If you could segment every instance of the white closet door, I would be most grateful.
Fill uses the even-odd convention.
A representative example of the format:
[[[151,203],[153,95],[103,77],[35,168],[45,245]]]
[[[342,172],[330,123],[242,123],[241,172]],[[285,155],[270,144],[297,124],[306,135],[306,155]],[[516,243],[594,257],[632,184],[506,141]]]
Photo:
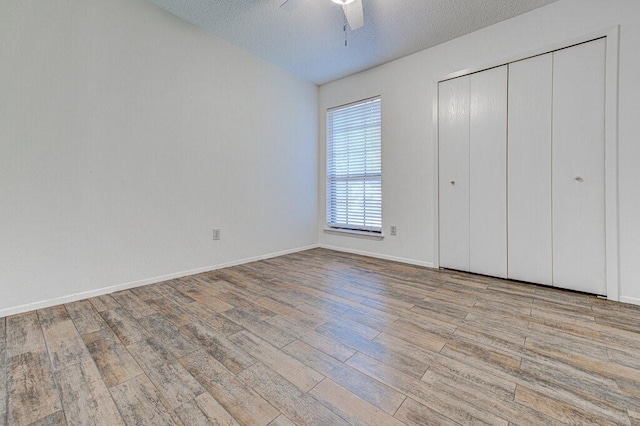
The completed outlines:
[[[561,287],[598,294],[606,294],[605,253],[604,158],[605,40],[602,39],[554,52],[553,86],[553,265],[554,285]]]
[[[552,269],[552,203],[551,186],[552,179],[551,162],[552,110],[552,53],[509,64],[508,163],[508,276],[512,279],[551,285],[553,280]]]
[[[440,263],[442,267],[468,271],[469,267],[469,76],[446,81],[439,83],[439,225]]]
[[[483,274],[507,278],[507,237],[506,198],[507,160],[506,156],[507,118],[507,65],[470,75],[470,242],[470,271]]]

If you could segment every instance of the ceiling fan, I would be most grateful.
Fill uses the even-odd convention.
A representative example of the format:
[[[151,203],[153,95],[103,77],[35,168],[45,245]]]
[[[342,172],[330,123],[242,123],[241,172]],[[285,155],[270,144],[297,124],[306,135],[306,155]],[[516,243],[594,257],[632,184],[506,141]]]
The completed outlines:
[[[330,0],[333,2],[342,6],[345,17],[352,31],[361,28],[364,24],[363,9],[362,0]],[[285,0],[280,6],[281,9],[286,10],[292,10],[294,9],[305,0]]]

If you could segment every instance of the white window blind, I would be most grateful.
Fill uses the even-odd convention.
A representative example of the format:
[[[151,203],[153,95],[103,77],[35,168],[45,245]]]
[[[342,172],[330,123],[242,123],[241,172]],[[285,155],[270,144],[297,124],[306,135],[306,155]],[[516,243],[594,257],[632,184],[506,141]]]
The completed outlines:
[[[381,174],[382,170],[381,153],[381,98],[374,98],[353,104],[328,110],[327,127],[327,219],[328,227],[376,232],[382,232],[382,189]]]

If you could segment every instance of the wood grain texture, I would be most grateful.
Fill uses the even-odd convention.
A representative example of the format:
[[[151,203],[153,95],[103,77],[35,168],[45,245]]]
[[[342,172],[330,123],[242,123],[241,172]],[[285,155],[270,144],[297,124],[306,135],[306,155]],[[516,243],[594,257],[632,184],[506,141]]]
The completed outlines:
[[[295,424],[284,415],[280,414],[282,415],[279,416],[274,420],[267,425],[269,426],[296,426]]]
[[[256,425],[264,425],[279,416],[279,411],[262,398],[260,394],[245,384],[216,360],[204,351],[199,351],[194,354],[184,357],[180,361],[185,367],[205,388],[220,404],[227,411],[241,424]]]
[[[47,346],[48,351],[54,370],[64,369],[85,359],[90,355],[87,348],[72,321],[70,320],[64,320],[47,325],[43,325],[43,332]]]
[[[640,307],[613,303],[587,295],[453,271],[435,270],[320,249],[316,249],[174,280],[4,318],[0,322],[0,424],[200,424],[284,426],[314,424],[466,424],[557,425],[570,423],[627,425],[640,423]]]
[[[142,374],[142,371],[125,347],[117,338],[110,329],[98,331],[82,337],[107,386],[111,387],[129,380],[134,377]]]
[[[204,393],[191,401],[186,403],[175,410],[176,416],[182,421],[184,425],[199,425],[206,426],[210,425],[229,426],[239,426],[239,423],[208,393]]]
[[[154,314],[141,319],[140,322],[149,334],[157,339],[157,340],[164,348],[175,356],[180,357],[193,352],[199,348],[188,338],[181,333],[179,328],[167,320],[161,314]]]
[[[306,343],[315,348],[341,361],[344,361],[353,355],[355,351],[347,346],[320,334],[313,330],[308,329],[287,317],[279,316],[266,320],[271,324],[278,328],[287,330],[287,332],[299,340]]]
[[[176,361],[160,365],[146,371],[147,376],[155,386],[161,396],[162,400],[171,408],[174,409],[204,393],[204,389],[200,384],[182,365]]]
[[[24,352],[11,358],[8,365],[7,390],[8,395],[7,424],[14,425],[26,425],[56,413],[62,409],[58,392],[49,358],[46,352]]]
[[[30,424],[30,426],[62,426],[67,425],[64,412],[61,410],[49,415],[44,417]]]
[[[296,341],[284,348],[285,352],[296,358],[320,373],[346,388],[366,401],[388,413],[393,414],[404,400],[406,396],[383,384],[369,376],[358,371],[350,366],[340,362],[306,344]]]
[[[150,315],[155,313],[154,309],[149,306],[145,301],[141,299],[134,293],[131,291],[127,290],[118,292],[112,294],[112,297],[125,309],[135,318],[140,318],[145,316]]]
[[[125,425],[115,404],[101,376],[99,371],[90,357],[84,357],[81,362],[75,363],[56,373],[57,382],[60,388],[61,400],[67,422],[73,425],[101,425],[107,422],[112,425]]]
[[[303,392],[307,392],[322,380],[325,377],[296,359],[286,354],[262,339],[246,331],[244,331],[231,336],[230,339],[246,352],[251,354],[263,364],[286,379],[297,387]]]
[[[346,421],[279,375],[261,363],[257,363],[244,371],[239,375],[240,379],[258,391],[263,397],[295,423],[306,425],[349,425]]]
[[[325,379],[313,388],[309,394],[328,408],[339,415],[353,425],[362,425],[381,424],[393,426],[401,426],[403,423],[380,409],[376,407],[329,379]]]
[[[110,295],[103,295],[88,299],[96,310],[99,312],[109,309],[113,309],[121,307],[114,298]]]
[[[238,373],[249,366],[255,363],[255,358],[251,356],[248,352],[240,348],[221,333],[199,321],[195,321],[183,327],[182,330],[184,334],[190,337],[202,347],[206,350],[208,354],[217,360],[233,373]]]
[[[509,424],[506,420],[478,408],[454,395],[450,394],[439,388],[431,385],[424,381],[416,379],[377,360],[367,356],[358,354],[350,359],[347,363],[363,373],[375,378],[381,382],[411,397],[422,404],[461,424],[481,423],[498,425],[499,424]]]
[[[106,327],[106,325],[103,320],[93,306],[88,300],[81,300],[83,301],[74,302],[66,304],[65,306],[77,329],[81,335],[88,334],[97,331]]]
[[[139,425],[179,425],[180,421],[163,405],[160,394],[146,376],[140,375],[116,386],[110,389],[111,394],[117,405],[126,424]]]
[[[42,353],[46,352],[44,338],[36,311],[17,315],[6,317],[6,358],[9,359],[13,357],[27,352]]]
[[[129,345],[149,337],[146,331],[135,318],[131,313],[123,308],[116,308],[114,309],[109,309],[102,312],[100,314],[104,321],[111,329],[124,345]]]

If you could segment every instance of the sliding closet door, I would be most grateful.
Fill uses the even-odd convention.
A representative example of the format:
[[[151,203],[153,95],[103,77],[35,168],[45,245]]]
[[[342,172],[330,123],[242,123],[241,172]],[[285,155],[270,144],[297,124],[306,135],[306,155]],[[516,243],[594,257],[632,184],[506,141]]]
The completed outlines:
[[[552,108],[552,73],[553,59],[552,53],[509,64],[508,165],[508,276],[512,279],[551,285],[553,281],[552,268],[552,198],[551,192],[552,178],[551,164]]]
[[[441,267],[469,271],[469,76],[446,81],[439,83],[439,219],[440,263]]]
[[[507,121],[507,65],[470,75],[470,206],[470,238],[469,242],[470,252],[470,271],[482,274],[507,278],[507,239],[506,196],[507,162],[506,153]]]
[[[554,52],[553,92],[553,263],[554,285],[597,294],[606,294],[605,251],[604,162],[605,40],[602,39]]]

